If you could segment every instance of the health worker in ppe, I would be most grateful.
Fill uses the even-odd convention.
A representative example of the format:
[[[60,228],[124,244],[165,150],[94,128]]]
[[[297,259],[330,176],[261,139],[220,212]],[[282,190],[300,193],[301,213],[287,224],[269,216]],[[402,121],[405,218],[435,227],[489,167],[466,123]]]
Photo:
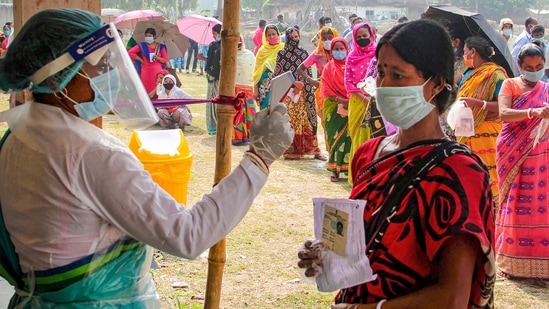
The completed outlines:
[[[0,114],[0,121],[8,123],[9,130],[2,138],[0,152],[0,264],[0,275],[8,280],[16,289],[9,308],[80,308],[103,307],[130,308],[160,308],[159,297],[149,273],[152,255],[152,247],[183,258],[194,258],[228,234],[242,219],[267,179],[269,165],[286,151],[294,137],[284,105],[280,105],[270,112],[258,113],[251,128],[250,150],[246,152],[239,165],[208,194],[192,208],[185,209],[156,184],[124,143],[88,122],[112,110],[128,128],[137,129],[155,124],[158,119],[114,26],[104,24],[99,16],[79,9],[49,9],[38,12],[25,23],[0,63],[0,88],[5,91],[19,91],[29,87],[35,100]]]

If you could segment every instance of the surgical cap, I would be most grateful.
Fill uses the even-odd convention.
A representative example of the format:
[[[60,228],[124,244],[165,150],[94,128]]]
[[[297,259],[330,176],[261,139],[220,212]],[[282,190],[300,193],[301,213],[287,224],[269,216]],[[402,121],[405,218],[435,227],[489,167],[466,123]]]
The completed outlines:
[[[31,91],[37,93],[54,93],[62,90],[81,68],[85,60],[73,63],[60,71],[50,76],[39,84],[31,85],[30,77],[38,70],[65,53],[68,47],[99,29],[104,24],[99,16],[87,11],[76,9],[49,9],[38,12],[26,22],[10,44],[4,58],[0,59],[0,89],[7,91],[20,91],[31,86]]]

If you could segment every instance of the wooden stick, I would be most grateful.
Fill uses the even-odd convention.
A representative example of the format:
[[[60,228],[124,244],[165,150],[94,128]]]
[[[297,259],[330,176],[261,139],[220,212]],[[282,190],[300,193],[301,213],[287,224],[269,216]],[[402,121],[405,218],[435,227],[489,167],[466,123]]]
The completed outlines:
[[[221,38],[221,66],[219,90],[220,95],[235,96],[235,87],[237,60],[237,46],[239,39],[239,24],[240,0],[224,0]],[[216,164],[214,178],[214,186],[218,183],[231,172],[231,143],[233,126],[234,110],[233,106],[217,105]],[[206,291],[204,308],[209,309],[216,309],[220,308],[221,291],[222,285],[223,271],[226,260],[226,251],[225,238],[210,248],[208,260],[208,271]]]

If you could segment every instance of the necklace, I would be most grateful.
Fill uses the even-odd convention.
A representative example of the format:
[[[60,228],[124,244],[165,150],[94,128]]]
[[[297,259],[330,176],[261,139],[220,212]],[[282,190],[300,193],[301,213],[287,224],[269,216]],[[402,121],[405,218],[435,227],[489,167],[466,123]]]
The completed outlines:
[[[523,75],[520,76],[523,83],[528,86],[532,88],[536,85],[537,82],[532,82],[525,79]]]

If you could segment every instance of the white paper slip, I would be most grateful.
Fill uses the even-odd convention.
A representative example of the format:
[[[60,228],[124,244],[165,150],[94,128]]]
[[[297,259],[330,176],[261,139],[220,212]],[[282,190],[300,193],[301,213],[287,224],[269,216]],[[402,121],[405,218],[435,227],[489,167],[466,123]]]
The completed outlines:
[[[366,243],[363,216],[366,201],[362,200],[338,199],[313,198],[314,210],[314,230],[315,238],[323,241],[327,249],[322,260],[322,273],[315,277],[318,290],[322,292],[330,292],[349,287],[373,280],[377,277],[372,270],[365,252],[366,248]]]

